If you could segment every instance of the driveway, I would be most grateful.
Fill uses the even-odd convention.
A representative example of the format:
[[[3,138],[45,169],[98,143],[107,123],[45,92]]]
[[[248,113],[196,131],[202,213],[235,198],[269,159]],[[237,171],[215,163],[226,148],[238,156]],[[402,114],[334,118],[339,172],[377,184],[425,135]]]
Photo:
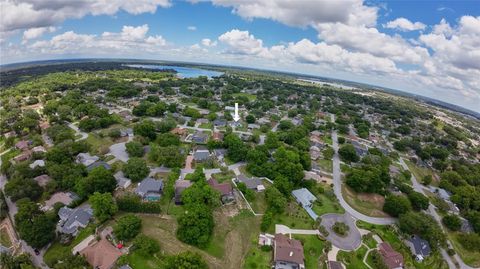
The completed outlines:
[[[286,234],[292,234],[311,235],[317,235],[321,233],[317,230],[313,230],[297,229],[292,229],[287,226],[279,224],[276,224],[275,227],[275,233]]]
[[[362,239],[361,235],[355,224],[355,220],[347,213],[343,214],[338,214],[333,213],[329,214],[325,214],[321,216],[322,221],[321,224],[325,227],[329,234],[327,237],[327,240],[340,249],[349,251],[357,249],[361,245]],[[337,222],[342,222],[349,226],[349,231],[345,237],[342,237],[336,234],[332,229],[332,226]]]
[[[74,141],[78,141],[86,139],[88,137],[88,133],[87,133],[80,131],[80,130],[77,126],[72,123],[68,123],[68,126],[72,129],[74,130],[76,135],[80,135],[82,136]]]

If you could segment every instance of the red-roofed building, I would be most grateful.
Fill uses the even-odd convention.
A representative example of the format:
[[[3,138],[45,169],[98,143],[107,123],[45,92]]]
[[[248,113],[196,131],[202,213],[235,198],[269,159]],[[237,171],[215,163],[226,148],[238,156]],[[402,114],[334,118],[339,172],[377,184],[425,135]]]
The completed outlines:
[[[304,253],[302,243],[298,240],[292,239],[285,235],[281,234],[276,234],[274,244],[274,258],[273,256],[274,265],[276,269],[290,268],[296,268],[301,269],[305,268],[304,261]]]
[[[222,203],[226,204],[229,203],[233,202],[235,198],[234,197],[233,189],[231,184],[227,182],[228,183],[218,183],[218,181],[213,178],[212,178],[207,181],[207,182],[212,188],[220,192],[221,196]]]
[[[381,255],[385,264],[386,264],[389,269],[399,269],[403,268],[404,262],[403,256],[398,252],[393,249],[388,243],[384,242],[382,242],[379,246],[379,252]]]
[[[224,135],[223,133],[219,132],[213,132],[213,133],[212,137],[214,141],[223,141]]]

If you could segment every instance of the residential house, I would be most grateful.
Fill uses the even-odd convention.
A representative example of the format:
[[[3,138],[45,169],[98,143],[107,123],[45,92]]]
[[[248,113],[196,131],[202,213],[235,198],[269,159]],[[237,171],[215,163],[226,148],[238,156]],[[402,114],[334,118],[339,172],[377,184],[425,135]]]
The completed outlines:
[[[88,172],[89,172],[95,168],[99,167],[103,167],[107,170],[110,170],[111,168],[111,166],[107,163],[103,161],[97,161],[91,164],[86,167]]]
[[[214,126],[217,127],[224,127],[228,124],[227,123],[226,119],[217,119],[213,121]]]
[[[95,269],[109,269],[113,268],[117,260],[122,254],[122,252],[111,244],[107,239],[103,238],[101,240],[93,244],[88,246],[81,251],[80,250],[80,254],[85,257],[86,261]]]
[[[45,203],[41,208],[43,211],[47,211],[53,209],[56,203],[60,203],[67,206],[69,205],[75,200],[79,199],[79,197],[75,194],[71,192],[57,192],[52,195]]]
[[[233,189],[230,183],[226,182],[227,183],[219,183],[216,179],[212,178],[207,181],[207,182],[212,188],[220,192],[221,198],[221,200],[223,204],[227,204],[232,203],[235,199],[233,191]]]
[[[430,246],[428,242],[417,235],[414,235],[406,241],[406,243],[410,248],[416,260],[420,262],[424,260],[425,258],[426,257],[430,255],[431,251],[431,250]]]
[[[344,269],[345,267],[341,262],[337,261],[327,261],[327,269]]]
[[[318,216],[312,209],[313,204],[317,199],[310,191],[305,188],[300,188],[302,189],[293,190],[292,193],[296,200],[306,211],[313,220],[317,220]]]
[[[242,127],[242,123],[239,121],[232,121],[228,124],[233,128],[238,128]]]
[[[260,125],[256,124],[248,124],[247,127],[249,131],[252,131],[256,129],[260,129]]]
[[[259,235],[259,239],[258,244],[261,246],[273,246],[275,238],[275,236],[271,234],[266,233],[262,233]]]
[[[213,132],[212,139],[215,141],[223,141],[224,137],[224,134],[220,132]]]
[[[213,152],[214,155],[220,162],[223,161],[227,152],[227,150],[222,148],[218,149],[214,149]]]
[[[206,144],[208,139],[208,134],[201,132],[196,132],[192,137],[192,142],[199,144]]]
[[[32,152],[37,153],[46,153],[46,149],[42,146],[37,146],[33,148],[32,147]]]
[[[210,159],[211,157],[211,155],[208,149],[204,148],[200,148],[196,149],[193,155],[195,162],[204,162]]]
[[[47,121],[43,121],[39,123],[39,126],[42,131],[43,131],[49,128],[50,126],[49,122]]]
[[[390,165],[389,168],[389,173],[391,177],[396,177],[401,173],[400,169],[396,166],[394,165]]]
[[[60,209],[58,213],[60,220],[57,226],[57,230],[62,233],[71,235],[76,236],[80,228],[85,228],[88,224],[93,215],[93,210],[89,207],[78,207],[74,209],[69,208],[65,206]]]
[[[258,191],[263,191],[265,190],[265,186],[263,184],[261,179],[257,178],[247,178],[245,175],[241,174],[237,176],[236,181],[237,185],[239,183],[244,183],[248,189],[250,189]]]
[[[183,203],[182,202],[181,195],[183,191],[192,185],[192,182],[188,180],[176,180],[175,183],[175,204],[179,205]]]
[[[163,181],[148,177],[148,178],[143,179],[139,184],[135,192],[144,200],[149,201],[157,201],[160,199],[163,188]]]
[[[317,146],[311,146],[309,150],[310,156],[312,160],[316,160],[318,159],[322,156],[322,152],[320,150]]]
[[[303,247],[300,241],[295,239],[292,239],[285,235],[281,234],[275,234],[274,243],[274,247],[273,260],[275,269],[301,269],[305,268],[304,261],[304,252]]]
[[[80,163],[87,167],[100,159],[99,158],[98,156],[93,156],[88,153],[79,153],[76,158],[76,162],[79,163]]]
[[[30,169],[35,169],[37,167],[45,167],[45,161],[43,160],[36,160],[30,164],[29,165]]]
[[[128,121],[132,121],[134,117],[133,117],[131,112],[127,110],[123,110],[123,111],[118,112],[118,115],[124,119],[124,120],[130,122]]]
[[[199,120],[198,118],[196,122],[198,125],[203,124],[208,124],[209,122],[209,120],[204,118],[199,118]]]
[[[7,138],[14,137],[16,136],[16,132],[14,131],[9,131],[11,132],[4,133],[4,137]]]
[[[49,177],[47,174],[43,174],[43,175],[38,176],[33,179],[38,183],[39,186],[44,187],[51,181],[50,175]]]
[[[28,150],[30,143],[31,142],[24,140],[22,140],[20,141],[15,144],[15,148],[23,151]]]
[[[270,124],[271,122],[270,120],[264,117],[259,118],[257,121],[259,124]]]
[[[402,254],[394,250],[388,243],[384,242],[383,242],[379,244],[379,252],[386,266],[390,269],[399,269],[403,268],[404,262],[404,260]]]
[[[131,180],[125,177],[123,172],[122,171],[118,171],[118,172],[114,174],[114,176],[117,182],[117,188],[121,188],[125,189],[129,187],[131,184],[132,183]]]
[[[367,155],[368,153],[368,148],[364,145],[363,145],[356,141],[353,141],[351,142],[354,147],[355,150],[358,156],[363,157]]]
[[[189,133],[188,132],[186,129],[182,128],[179,128],[177,127],[173,129],[170,132],[173,134],[180,136],[182,138],[187,137],[185,136]]]
[[[25,150],[20,154],[13,158],[13,160],[16,164],[17,163],[28,160],[32,157],[32,152],[29,150]]]

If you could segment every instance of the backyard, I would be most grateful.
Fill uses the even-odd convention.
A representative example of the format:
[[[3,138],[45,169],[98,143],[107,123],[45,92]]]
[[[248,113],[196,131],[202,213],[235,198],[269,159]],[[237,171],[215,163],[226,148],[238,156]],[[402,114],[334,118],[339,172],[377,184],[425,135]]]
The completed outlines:
[[[363,214],[374,217],[386,217],[389,215],[383,211],[384,197],[380,195],[376,194],[357,193],[355,192],[347,186],[343,185],[342,188],[342,193],[344,198],[346,202],[356,210]]]

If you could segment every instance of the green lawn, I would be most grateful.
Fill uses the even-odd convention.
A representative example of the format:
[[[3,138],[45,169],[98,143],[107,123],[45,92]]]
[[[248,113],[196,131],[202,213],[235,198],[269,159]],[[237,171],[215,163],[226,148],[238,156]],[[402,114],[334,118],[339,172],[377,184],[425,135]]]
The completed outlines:
[[[312,209],[316,213],[320,216],[327,213],[339,213],[341,214],[345,212],[343,208],[341,207],[337,201],[334,201],[328,197],[322,194],[318,195],[317,194],[318,201],[321,203],[315,202]]]
[[[317,161],[317,163],[320,167],[323,170],[328,171],[326,172],[332,173],[333,170],[332,165],[332,160],[325,159],[321,159]]]
[[[0,232],[0,245],[1,245],[8,248],[12,246],[9,235],[7,233],[6,229],[1,229]]]
[[[265,199],[265,193],[263,192],[255,192],[255,198],[253,201],[249,202],[252,208],[255,212],[255,213],[259,213],[261,214],[265,212],[267,207],[267,205]]]
[[[368,268],[363,262],[363,258],[368,250],[365,246],[361,246],[360,248],[353,252],[339,251],[337,255],[337,260],[341,261],[345,264],[347,269],[368,269]]]
[[[243,269],[267,269],[271,268],[271,263],[272,257],[273,255],[271,249],[270,251],[266,251],[261,249],[256,245],[250,249],[245,257]]]
[[[480,267],[480,252],[468,251],[470,250],[465,249],[459,241],[458,234],[460,233],[456,232],[450,232],[449,234],[448,232],[448,237],[452,243],[455,251],[462,259],[467,265],[474,267]]]
[[[243,93],[235,93],[231,95],[234,97],[244,96],[248,98],[250,102],[253,101],[255,101],[257,97],[257,96],[253,94]]]
[[[367,236],[364,240],[363,238],[363,243],[365,243],[369,248],[373,249],[377,247],[377,242],[373,237],[369,237]]]
[[[210,123],[203,123],[199,125],[199,128],[207,129],[211,129],[213,128],[213,124],[209,122]]]
[[[306,213],[304,209],[299,206],[295,201],[291,201],[287,206],[284,213],[280,214],[276,214],[273,219],[271,227],[269,227],[268,232],[273,234],[275,229],[275,224],[281,224],[291,227],[289,228],[302,229],[313,229],[314,222],[310,216]]]
[[[384,200],[382,196],[371,194],[359,194],[343,184],[342,189],[342,193],[345,200],[348,204],[361,213],[369,216],[376,217],[385,217],[389,215],[382,211]]]
[[[163,265],[163,261],[156,256],[143,256],[134,251],[127,255],[126,258],[127,264],[131,266],[132,268],[133,269],[154,269],[161,268]]]
[[[231,182],[231,179],[234,178],[235,178],[235,173],[233,171],[227,170],[229,171],[214,174],[213,176],[219,183],[226,182]]]
[[[305,267],[308,269],[312,269],[321,268],[320,266],[319,259],[323,252],[324,242],[319,239],[318,236],[312,235],[294,235],[294,238],[301,241],[304,249],[305,263]]]
[[[408,167],[411,172],[416,178],[419,183],[421,183],[424,177],[428,175],[432,176],[433,178],[432,184],[433,182],[434,184],[435,179],[433,176],[431,169],[420,167],[414,164],[410,161],[405,159],[405,163],[406,163]]]
[[[45,263],[51,267],[54,267],[51,265],[56,262],[58,257],[61,257],[65,255],[65,253],[69,252],[79,243],[87,237],[95,232],[95,227],[92,223],[90,225],[80,231],[78,235],[70,244],[66,245],[64,245],[57,241],[52,244],[45,253],[44,258]]]
[[[87,138],[86,141],[91,147],[91,153],[94,154],[104,154],[108,151],[108,147],[112,145],[114,143],[113,142],[110,138],[106,137],[103,138],[98,135],[94,133],[89,133]]]

